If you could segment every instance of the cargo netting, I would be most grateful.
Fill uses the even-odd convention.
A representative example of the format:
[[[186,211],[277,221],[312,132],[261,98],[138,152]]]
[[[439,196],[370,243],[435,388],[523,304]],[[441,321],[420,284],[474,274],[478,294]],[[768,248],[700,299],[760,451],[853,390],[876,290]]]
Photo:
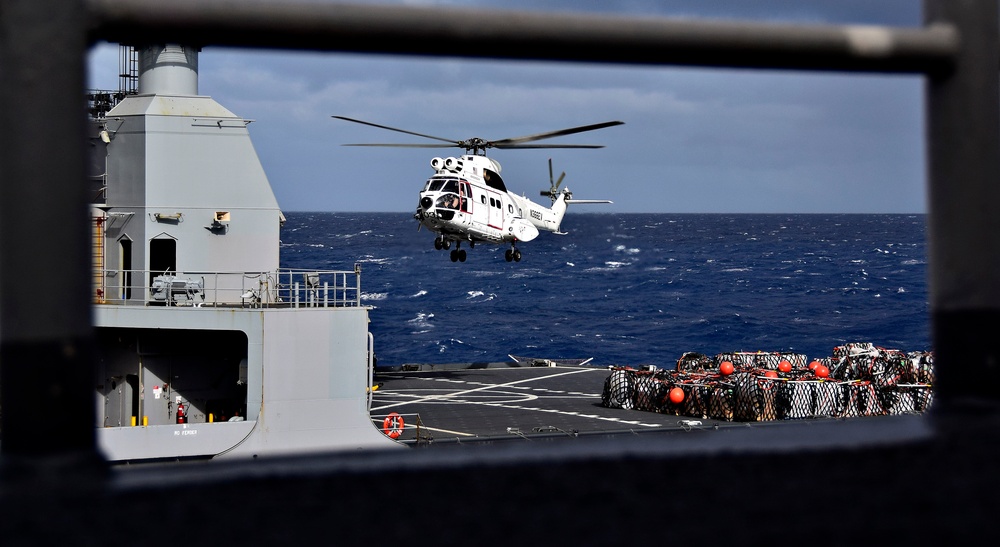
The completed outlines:
[[[829,417],[836,418],[923,413],[932,403],[933,354],[929,352],[907,352],[879,347],[869,343],[854,343],[836,347],[830,357],[809,360],[803,354],[772,352],[744,352],[722,353],[713,357],[693,352],[683,354],[673,369],[662,369],[649,365],[640,368],[612,366],[603,388],[602,404],[607,407],[639,410],[724,421],[762,421]]]

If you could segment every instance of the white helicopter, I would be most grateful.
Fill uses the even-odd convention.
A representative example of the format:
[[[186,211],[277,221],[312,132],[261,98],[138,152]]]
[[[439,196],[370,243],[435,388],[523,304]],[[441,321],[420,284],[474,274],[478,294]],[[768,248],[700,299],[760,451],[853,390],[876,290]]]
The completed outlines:
[[[414,218],[437,235],[434,241],[435,250],[450,249],[451,262],[466,262],[467,250],[460,248],[463,242],[473,248],[478,241],[509,246],[504,255],[507,262],[522,260],[516,243],[532,241],[544,230],[563,235],[559,229],[569,203],[613,203],[608,200],[574,200],[568,188],[558,189],[566,175],[564,171],[557,180],[553,180],[552,162],[549,158],[550,189],[541,191],[541,195],[550,197],[551,205],[546,207],[509,191],[500,175],[501,167],[497,161],[486,156],[486,149],[602,148],[602,145],[545,144],[526,144],[533,141],[620,125],[622,121],[613,121],[520,137],[489,141],[477,137],[466,140],[446,139],[341,116],[331,116],[342,120],[441,141],[449,144],[347,144],[343,146],[373,146],[439,148],[456,147],[466,150],[466,154],[459,157],[435,157],[429,162],[435,172],[420,190],[418,205]]]

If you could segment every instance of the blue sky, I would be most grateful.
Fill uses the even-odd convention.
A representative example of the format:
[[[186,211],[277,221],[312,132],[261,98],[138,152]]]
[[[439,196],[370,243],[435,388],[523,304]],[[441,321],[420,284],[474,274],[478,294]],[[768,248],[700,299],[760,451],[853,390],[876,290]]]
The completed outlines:
[[[922,77],[910,76],[467,60],[460,59],[246,50],[209,46],[200,55],[200,91],[242,117],[252,119],[251,136],[283,211],[413,211],[434,155],[459,155],[459,150],[344,147],[345,142],[434,142],[330,118],[336,114],[456,140],[477,137],[500,139],[619,119],[624,125],[547,141],[605,145],[597,150],[491,150],[510,189],[532,197],[548,186],[548,157],[576,198],[611,199],[614,205],[578,205],[574,211],[700,213],[926,213]],[[920,0],[728,0],[537,1],[513,0],[382,2],[386,4],[482,6],[497,9],[598,12],[692,18],[917,26],[921,23]],[[90,87],[117,89],[118,45],[101,44],[90,55]]]

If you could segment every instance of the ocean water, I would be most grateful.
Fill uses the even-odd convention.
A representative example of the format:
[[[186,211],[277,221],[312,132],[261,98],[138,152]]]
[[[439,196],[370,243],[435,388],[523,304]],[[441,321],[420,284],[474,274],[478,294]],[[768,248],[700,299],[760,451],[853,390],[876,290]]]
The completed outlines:
[[[683,353],[691,351],[712,355],[734,351],[796,352],[811,358],[830,357],[833,347],[855,341],[906,351],[931,351],[924,215],[601,214],[568,212],[562,227],[567,236],[543,232],[535,241],[521,244],[522,262],[510,264],[503,259],[504,247],[482,244],[468,250],[468,261],[451,263],[447,251],[434,250],[432,233],[419,227],[409,213],[288,213],[282,232],[281,265],[286,268],[351,269],[359,262],[364,303],[372,308],[370,328],[379,365],[508,360],[508,355],[548,358],[592,358],[595,365],[654,365],[671,368]]]

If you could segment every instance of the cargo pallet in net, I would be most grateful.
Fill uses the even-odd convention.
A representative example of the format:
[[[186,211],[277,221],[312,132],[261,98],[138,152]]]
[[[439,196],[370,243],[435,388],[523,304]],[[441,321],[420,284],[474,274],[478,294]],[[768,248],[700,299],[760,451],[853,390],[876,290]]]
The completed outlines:
[[[816,418],[837,418],[924,413],[932,403],[933,355],[928,352],[905,352],[881,348],[865,342],[835,347],[832,357],[814,360],[808,364],[805,355],[792,353],[740,352],[718,354],[714,358],[698,353],[686,353],[679,359],[675,370],[640,369],[613,366],[602,391],[602,404],[607,407],[639,410],[724,421],[759,421]],[[829,371],[824,378],[816,373],[821,366]],[[732,370],[728,375],[721,370]]]

